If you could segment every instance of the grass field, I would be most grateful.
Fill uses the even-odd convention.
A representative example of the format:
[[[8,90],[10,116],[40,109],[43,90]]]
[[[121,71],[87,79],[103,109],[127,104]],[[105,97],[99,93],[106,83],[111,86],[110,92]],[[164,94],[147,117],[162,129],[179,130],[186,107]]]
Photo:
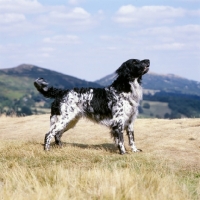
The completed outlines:
[[[118,151],[114,145],[107,128],[93,123],[84,119],[79,122],[75,128],[65,133],[62,139],[64,143],[63,148],[58,148],[52,143],[52,147],[50,152],[43,152],[43,144],[44,134],[49,130],[49,115],[37,115],[39,116],[21,117],[0,117],[0,199],[7,200],[13,199],[18,200],[42,200],[51,199],[55,200],[74,199],[112,199],[161,200],[181,200],[200,199],[200,119],[184,119],[174,120],[152,119],[137,119],[135,125],[135,136],[137,147],[144,151],[140,153],[132,153],[128,146],[126,137],[126,145],[128,153],[123,156],[119,155]]]

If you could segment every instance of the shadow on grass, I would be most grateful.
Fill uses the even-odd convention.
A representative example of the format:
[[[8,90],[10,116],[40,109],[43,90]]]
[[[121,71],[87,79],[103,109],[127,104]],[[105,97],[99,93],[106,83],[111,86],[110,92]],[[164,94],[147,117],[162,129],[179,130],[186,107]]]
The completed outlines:
[[[110,152],[112,152],[112,153],[117,151],[119,149],[113,144],[108,143],[100,144],[95,144],[97,145],[89,144],[74,143],[70,143],[62,142],[62,148],[64,148],[68,146],[77,147],[83,149],[88,149],[103,150]],[[59,148],[59,146],[57,144],[53,143],[51,145],[52,148]]]

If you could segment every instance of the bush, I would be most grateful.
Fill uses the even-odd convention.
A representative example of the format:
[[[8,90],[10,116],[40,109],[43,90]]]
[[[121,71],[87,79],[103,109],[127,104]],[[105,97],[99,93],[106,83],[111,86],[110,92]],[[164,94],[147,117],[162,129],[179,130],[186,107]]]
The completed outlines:
[[[166,119],[170,119],[170,114],[169,113],[165,113],[164,118]]]
[[[31,115],[32,115],[32,112],[30,108],[26,106],[23,106],[21,109],[20,114]]]
[[[140,114],[143,113],[143,110],[141,106],[139,106],[138,110]]]
[[[143,106],[143,108],[148,109],[150,109],[150,104],[148,103],[144,103]]]

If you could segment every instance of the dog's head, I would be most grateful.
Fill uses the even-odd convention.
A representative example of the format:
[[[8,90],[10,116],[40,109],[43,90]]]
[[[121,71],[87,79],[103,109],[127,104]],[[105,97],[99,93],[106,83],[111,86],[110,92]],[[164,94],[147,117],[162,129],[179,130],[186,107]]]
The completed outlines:
[[[119,92],[130,92],[131,90],[130,82],[132,82],[136,79],[139,84],[141,84],[141,82],[142,76],[148,72],[150,64],[150,61],[147,59],[141,61],[137,59],[131,59],[124,62],[116,71],[117,75],[117,79],[110,85],[113,87]]]
[[[137,78],[141,79],[142,75],[146,74],[148,72],[150,64],[150,61],[147,59],[141,61],[137,59],[130,59],[123,63],[116,71],[118,77],[122,77],[127,80],[132,81],[136,78]]]

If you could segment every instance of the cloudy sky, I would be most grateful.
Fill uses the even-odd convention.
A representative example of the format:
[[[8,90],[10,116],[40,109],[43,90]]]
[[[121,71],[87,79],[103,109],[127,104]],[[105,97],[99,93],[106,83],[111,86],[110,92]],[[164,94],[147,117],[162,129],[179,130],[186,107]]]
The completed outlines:
[[[172,73],[190,79],[200,81],[200,0],[92,0],[0,0],[0,68],[8,68],[17,66],[23,63],[31,64],[46,68],[87,80],[94,81],[114,72],[123,62],[131,58],[144,59],[148,58],[151,62],[151,72],[162,74],[167,74]]]

